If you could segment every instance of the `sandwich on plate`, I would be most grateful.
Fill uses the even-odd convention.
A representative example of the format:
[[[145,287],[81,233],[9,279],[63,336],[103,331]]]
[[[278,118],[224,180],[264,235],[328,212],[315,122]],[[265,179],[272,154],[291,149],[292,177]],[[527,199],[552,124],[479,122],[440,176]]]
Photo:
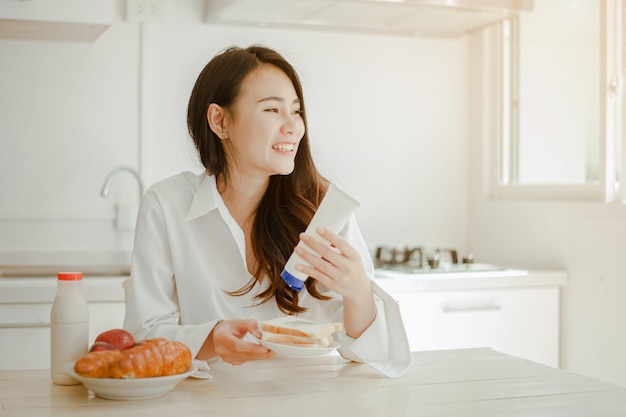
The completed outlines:
[[[337,322],[324,323],[308,320],[293,316],[284,316],[262,322],[261,326],[262,334],[262,340],[273,343],[302,347],[317,348],[325,348],[330,347],[333,343],[333,333],[337,332],[342,330],[342,324]]]

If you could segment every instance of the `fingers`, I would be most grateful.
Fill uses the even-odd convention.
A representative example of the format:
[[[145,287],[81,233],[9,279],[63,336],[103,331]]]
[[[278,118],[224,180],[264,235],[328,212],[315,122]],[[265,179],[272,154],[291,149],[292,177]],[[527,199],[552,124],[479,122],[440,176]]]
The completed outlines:
[[[338,235],[319,226],[316,230],[317,234],[331,244],[329,245],[319,240],[315,239],[311,236],[303,233],[299,236],[305,244],[325,259],[328,259],[342,254],[346,257],[351,257],[356,254],[356,250],[345,240]]]
[[[219,323],[214,330],[213,338],[215,347],[215,353],[225,361],[234,365],[242,364],[251,360],[264,359],[268,359],[276,355],[271,351],[259,344],[249,342],[243,339],[248,332],[254,332],[258,333],[258,325],[257,321],[253,319],[248,320],[226,320]]]
[[[275,356],[275,353],[258,344],[244,341],[240,341],[241,343],[235,348],[221,354],[220,357],[226,362],[236,365],[242,364],[254,360],[269,359]]]
[[[306,249],[300,245],[296,246],[296,253],[297,253],[313,266],[323,266],[321,260],[335,264],[341,261],[341,257],[343,256],[339,250],[334,248],[326,243],[312,237],[312,236],[303,233],[299,236],[302,242],[309,250]]]
[[[233,333],[238,337],[243,338],[248,332],[252,333],[258,329],[258,322],[252,318],[247,320],[241,320],[233,321]]]
[[[335,248],[342,253],[347,257],[352,257],[358,254],[355,248],[351,245],[344,239],[338,235],[322,227],[318,227],[316,231],[321,237],[325,239]],[[331,250],[336,252],[332,247]]]
[[[296,253],[302,257],[309,265],[297,264],[296,268],[300,271],[315,279],[330,289],[344,296],[352,297],[354,293],[362,293],[358,290],[370,286],[368,277],[364,269],[360,254],[352,245],[338,235],[323,228],[319,228],[315,231],[324,239],[322,241],[304,233],[300,235],[303,245],[296,246]]]
[[[330,245],[304,233],[300,235],[302,241],[311,251],[298,246],[296,248],[296,253],[308,262],[311,266],[325,274],[330,275],[336,272],[337,268],[344,268],[354,259],[358,258],[356,251],[352,246],[339,236],[323,228],[317,228],[318,234],[330,243]],[[302,272],[312,272],[307,268],[303,268]]]
[[[257,338],[261,338],[262,335],[258,324],[257,320],[253,319],[246,320],[240,320],[240,325],[238,329],[238,337],[244,338],[247,333],[251,334]]]

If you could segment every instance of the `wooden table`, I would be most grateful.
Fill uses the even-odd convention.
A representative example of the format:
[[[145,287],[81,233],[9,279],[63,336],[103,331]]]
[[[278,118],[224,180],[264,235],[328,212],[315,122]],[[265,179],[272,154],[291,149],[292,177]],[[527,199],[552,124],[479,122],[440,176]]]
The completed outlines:
[[[76,416],[155,416],[174,417],[203,416],[346,416],[482,416],[530,416],[534,417],[551,416],[575,417],[626,416],[626,389],[614,385],[510,356],[488,349],[466,349],[413,353],[413,364],[404,376],[396,379],[382,377],[366,365],[348,363],[335,355],[304,359],[280,358],[250,363],[236,367],[219,362],[212,366],[213,380],[186,379],[166,395],[156,399],[140,401],[112,401],[96,397],[82,385],[65,387],[53,385],[46,370],[0,371],[0,413],[1,417]]]

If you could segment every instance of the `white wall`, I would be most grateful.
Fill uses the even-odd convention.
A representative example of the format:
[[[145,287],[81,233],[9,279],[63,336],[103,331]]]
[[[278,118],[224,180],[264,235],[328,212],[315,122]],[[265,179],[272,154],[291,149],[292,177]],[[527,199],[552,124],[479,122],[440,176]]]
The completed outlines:
[[[116,164],[137,165],[137,120],[138,46],[137,27],[117,24],[96,43],[67,43],[0,40],[0,250],[44,248],[80,247],[113,248],[128,245],[129,237],[113,232],[112,209],[116,200],[136,200],[134,184],[128,183],[129,193],[124,194],[127,179],[118,179],[107,201],[98,194],[107,174]]]
[[[364,235],[371,246],[382,243],[419,243],[443,245],[466,249],[466,107],[467,75],[463,69],[467,59],[467,39],[441,40],[287,30],[213,26],[202,23],[203,2],[189,0],[170,3],[167,23],[144,26],[124,21],[123,2],[119,2],[116,23],[93,44],[0,40],[0,252],[58,249],[110,250],[131,248],[132,233],[115,231],[113,220],[116,203],[137,201],[137,188],[130,175],[119,175],[108,200],[98,195],[107,173],[120,164],[139,168],[147,184],[182,170],[198,168],[185,125],[186,103],[196,76],[215,53],[230,45],[266,44],[281,51],[298,69],[304,85],[312,147],[321,172],[341,184],[363,204],[357,213]]]
[[[364,232],[372,243],[386,241],[440,243],[464,246],[465,232],[464,203],[466,194],[462,179],[466,164],[464,153],[466,140],[464,101],[457,99],[466,95],[466,74],[457,70],[466,60],[466,41],[438,41],[326,33],[197,26],[182,23],[150,28],[152,47],[149,67],[154,79],[151,106],[153,124],[148,173],[155,179],[186,168],[190,152],[181,154],[181,143],[187,142],[184,116],[189,93],[196,76],[212,55],[230,44],[243,45],[262,43],[276,48],[288,58],[300,72],[304,86],[312,147],[320,170],[331,179],[341,182],[363,204],[357,213]],[[155,80],[175,80],[171,83],[160,83]],[[161,121],[168,119],[173,123],[163,125]],[[171,161],[171,155],[178,155],[178,160]]]
[[[470,40],[470,74],[469,155],[469,191],[468,220],[470,247],[477,257],[491,263],[542,269],[563,269],[568,271],[568,282],[561,292],[561,367],[567,370],[626,386],[626,304],[623,299],[626,295],[626,211],[622,205],[587,202],[565,202],[500,200],[489,197],[488,183],[490,150],[487,145],[490,139],[481,110],[484,97],[481,34],[474,34]]]

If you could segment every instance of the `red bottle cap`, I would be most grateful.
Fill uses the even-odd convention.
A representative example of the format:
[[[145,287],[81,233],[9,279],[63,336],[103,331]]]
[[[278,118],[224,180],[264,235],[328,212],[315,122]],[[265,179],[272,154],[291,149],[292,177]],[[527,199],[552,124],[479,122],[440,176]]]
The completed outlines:
[[[82,272],[59,272],[57,276],[58,280],[69,281],[83,280],[82,279]]]

